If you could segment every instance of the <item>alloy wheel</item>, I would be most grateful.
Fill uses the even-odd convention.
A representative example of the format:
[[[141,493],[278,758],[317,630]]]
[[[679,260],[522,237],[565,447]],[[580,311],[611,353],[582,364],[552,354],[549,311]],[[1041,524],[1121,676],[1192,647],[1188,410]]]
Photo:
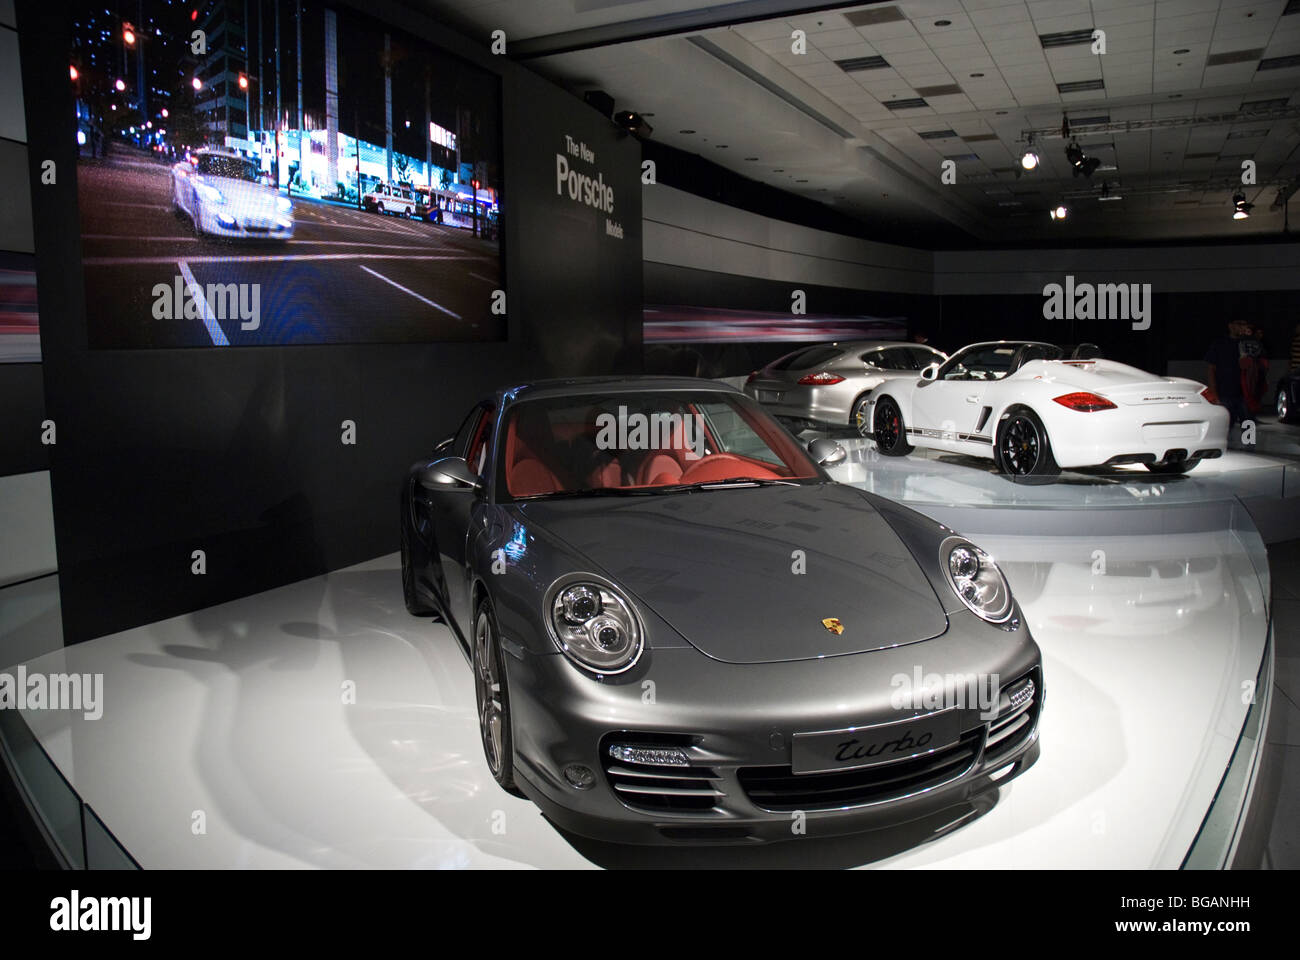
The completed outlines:
[[[1041,440],[1035,425],[1023,416],[1016,416],[1011,419],[1004,428],[999,445],[999,451],[1008,473],[1024,476],[1032,473],[1041,455]]]
[[[897,407],[891,400],[884,400],[877,406],[875,421],[875,437],[877,445],[886,449],[892,449],[898,441],[900,432],[901,420]]]
[[[1289,415],[1289,405],[1286,391],[1284,387],[1277,395],[1276,408],[1279,421],[1285,421]]]
[[[494,776],[500,774],[504,749],[504,731],[507,720],[502,696],[495,638],[490,616],[485,608],[479,614],[475,628],[475,647],[474,664],[480,731],[486,758]]]

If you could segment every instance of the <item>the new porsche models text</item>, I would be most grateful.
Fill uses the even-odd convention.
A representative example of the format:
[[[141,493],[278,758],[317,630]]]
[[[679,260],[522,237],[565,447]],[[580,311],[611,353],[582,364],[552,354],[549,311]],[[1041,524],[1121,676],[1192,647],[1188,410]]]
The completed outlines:
[[[533,799],[553,822],[577,834],[628,842],[747,842],[857,832],[935,814],[940,820],[1028,768],[1038,756],[1038,725],[1044,690],[1040,655],[996,562],[975,544],[914,511],[830,479],[823,466],[844,459],[843,447],[823,438],[804,448],[751,398],[716,382],[685,377],[547,381],[503,390],[473,408],[457,433],[407,472],[400,498],[403,591],[409,612],[446,622],[471,661],[486,766],[500,786]],[[900,706],[895,677],[939,677],[924,699]],[[977,677],[991,680],[991,703],[976,704],[966,688]]]

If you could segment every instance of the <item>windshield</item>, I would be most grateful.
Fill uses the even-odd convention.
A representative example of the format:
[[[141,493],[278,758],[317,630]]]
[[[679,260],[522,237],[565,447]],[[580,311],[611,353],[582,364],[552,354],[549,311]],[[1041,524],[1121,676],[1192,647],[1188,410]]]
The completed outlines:
[[[217,155],[199,155],[197,165],[197,172],[208,176],[243,180],[256,182],[258,178],[258,168],[253,162],[237,157]]]
[[[694,489],[704,485],[744,482],[775,483],[820,479],[818,470],[793,438],[752,401],[740,394],[706,391],[662,392],[578,396],[522,401],[508,410],[497,456],[498,490],[508,499],[564,495],[654,494]]]

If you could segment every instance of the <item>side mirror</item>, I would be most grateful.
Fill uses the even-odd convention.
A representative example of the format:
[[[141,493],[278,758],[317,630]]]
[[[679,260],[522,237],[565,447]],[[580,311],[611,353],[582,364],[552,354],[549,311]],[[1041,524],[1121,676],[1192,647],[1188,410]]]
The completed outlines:
[[[445,491],[453,487],[466,487],[476,490],[483,488],[483,479],[475,474],[463,458],[455,457],[448,457],[431,462],[418,472],[418,480],[425,489],[437,492]]]
[[[842,445],[828,438],[820,438],[809,442],[807,449],[808,453],[819,466],[831,466],[841,463],[847,456],[847,451]]]
[[[921,379],[927,381],[934,381],[937,377],[939,366],[937,363],[932,363],[923,369],[920,374]]]

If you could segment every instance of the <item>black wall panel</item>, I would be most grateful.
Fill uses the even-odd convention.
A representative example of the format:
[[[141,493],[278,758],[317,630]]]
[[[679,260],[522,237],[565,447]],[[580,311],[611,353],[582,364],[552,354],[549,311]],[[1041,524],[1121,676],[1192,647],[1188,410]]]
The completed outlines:
[[[18,19],[24,66],[48,414],[58,425],[58,444],[50,452],[66,643],[80,641],[292,582],[397,549],[397,492],[406,467],[451,431],[476,398],[503,383],[539,377],[604,372],[628,359],[618,353],[624,342],[639,343],[641,296],[639,145],[579,101],[514,64],[390,4],[369,2],[364,10],[501,74],[504,118],[504,244],[510,341],[496,344],[396,344],[93,352],[86,349],[86,304],[81,281],[72,103],[67,81],[67,31],[61,15],[24,1]],[[604,215],[556,195],[556,155],[568,133],[596,150],[598,168],[615,190],[623,240],[605,236]],[[39,163],[54,158],[60,171],[57,186],[39,186]],[[207,551],[207,575],[191,575],[191,550]],[[341,444],[341,422],[356,421],[357,445]]]

